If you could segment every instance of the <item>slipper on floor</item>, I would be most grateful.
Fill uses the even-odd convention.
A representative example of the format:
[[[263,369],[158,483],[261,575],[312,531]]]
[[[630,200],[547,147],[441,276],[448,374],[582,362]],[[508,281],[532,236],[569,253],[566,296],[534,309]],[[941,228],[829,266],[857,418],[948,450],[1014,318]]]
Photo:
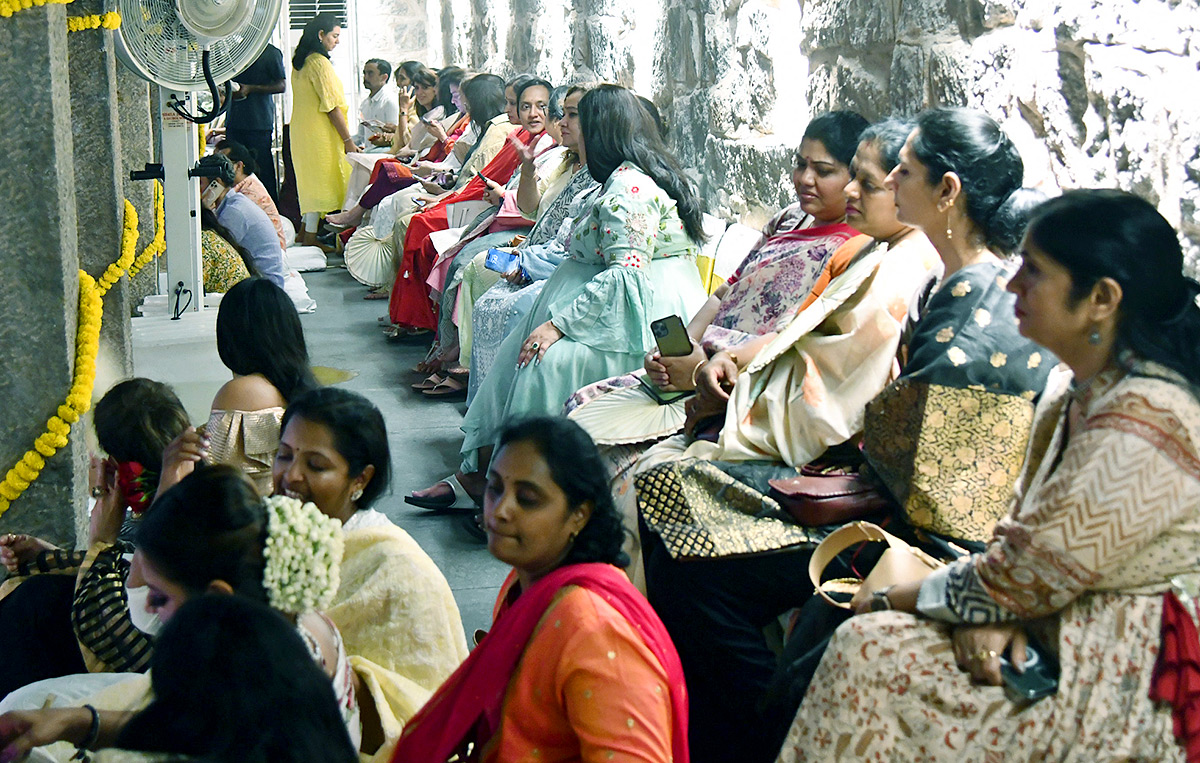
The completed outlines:
[[[385,300],[390,298],[390,292],[386,291],[370,291],[362,297],[365,300]]]
[[[420,382],[412,384],[411,387],[414,391],[422,392],[434,389],[447,379],[435,373]]]
[[[445,374],[450,377],[464,383],[469,380],[469,368],[459,366],[451,367],[445,370]]]
[[[452,400],[465,399],[467,395],[467,384],[450,377],[445,377],[440,383],[436,384],[433,388],[422,390],[421,394],[427,399],[446,400]]]
[[[440,496],[422,497],[411,495],[403,497],[406,503],[422,508],[440,510],[468,511],[473,514],[477,512],[479,507],[475,500],[471,498],[455,474],[441,480],[437,484],[447,484],[452,490],[452,496]]]

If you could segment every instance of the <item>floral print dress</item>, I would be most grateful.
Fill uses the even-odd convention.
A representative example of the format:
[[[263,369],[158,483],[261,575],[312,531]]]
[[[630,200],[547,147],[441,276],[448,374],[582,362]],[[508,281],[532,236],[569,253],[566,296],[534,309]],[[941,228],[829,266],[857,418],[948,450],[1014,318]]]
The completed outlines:
[[[678,314],[686,323],[706,298],[695,262],[697,247],[685,232],[673,199],[640,169],[627,161],[613,171],[589,209],[580,215],[570,236],[567,259],[553,272],[527,316],[500,345],[495,367],[479,390],[464,420],[463,468],[474,471],[476,449],[493,444],[503,423],[523,416],[559,414],[566,399],[581,386],[640,367],[644,353],[655,345],[649,323],[660,318]],[[520,348],[532,330],[550,319],[565,336],[549,347],[541,363],[515,369]]]

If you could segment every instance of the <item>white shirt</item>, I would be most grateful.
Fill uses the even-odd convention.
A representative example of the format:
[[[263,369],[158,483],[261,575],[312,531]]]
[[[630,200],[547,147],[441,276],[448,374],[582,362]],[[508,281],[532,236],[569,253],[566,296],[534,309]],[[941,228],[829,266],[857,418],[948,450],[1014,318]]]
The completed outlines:
[[[373,95],[369,95],[360,103],[360,123],[356,141],[360,147],[370,147],[369,139],[371,135],[381,132],[379,127],[361,125],[361,122],[373,120],[386,124],[394,124],[398,122],[399,112],[398,91],[389,81]]]

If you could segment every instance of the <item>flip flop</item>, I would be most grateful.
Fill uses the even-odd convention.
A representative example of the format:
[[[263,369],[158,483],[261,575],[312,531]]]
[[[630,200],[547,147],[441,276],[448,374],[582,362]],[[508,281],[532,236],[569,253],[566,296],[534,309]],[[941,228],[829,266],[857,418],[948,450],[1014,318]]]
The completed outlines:
[[[458,511],[468,511],[474,514],[479,510],[479,506],[462,485],[455,473],[434,484],[448,484],[454,493],[450,496],[422,497],[410,495],[404,497],[404,501],[408,504],[427,509]]]
[[[435,373],[420,382],[412,384],[411,387],[414,391],[422,392],[435,389],[446,379]]]
[[[390,298],[390,292],[384,291],[370,291],[362,297],[365,300],[385,300]]]
[[[447,377],[430,389],[422,390],[421,394],[427,399],[446,400],[450,400],[465,399],[467,395],[467,387],[465,383],[453,378]]]

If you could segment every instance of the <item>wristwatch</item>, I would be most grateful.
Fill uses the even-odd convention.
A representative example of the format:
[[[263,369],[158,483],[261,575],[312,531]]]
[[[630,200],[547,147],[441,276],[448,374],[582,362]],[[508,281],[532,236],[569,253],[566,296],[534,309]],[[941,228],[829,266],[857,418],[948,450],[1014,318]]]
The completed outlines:
[[[888,596],[892,586],[889,586],[872,593],[869,600],[869,611],[874,612],[893,610],[893,606]]]

